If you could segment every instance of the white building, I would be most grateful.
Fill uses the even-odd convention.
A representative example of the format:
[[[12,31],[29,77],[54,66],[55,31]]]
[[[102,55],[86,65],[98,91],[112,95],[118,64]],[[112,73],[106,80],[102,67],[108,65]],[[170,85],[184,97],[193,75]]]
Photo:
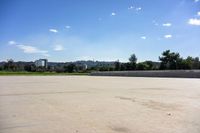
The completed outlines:
[[[48,66],[48,60],[46,59],[38,59],[40,60],[36,60],[35,63],[36,67],[42,67],[47,68]]]

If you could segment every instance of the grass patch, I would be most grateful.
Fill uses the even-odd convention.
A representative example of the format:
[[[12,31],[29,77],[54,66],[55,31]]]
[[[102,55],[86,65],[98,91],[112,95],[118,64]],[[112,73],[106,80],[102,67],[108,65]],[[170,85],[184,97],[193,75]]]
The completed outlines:
[[[64,76],[78,75],[77,76],[85,75],[89,75],[89,73],[63,73],[49,72],[12,72],[4,71],[0,71],[0,76],[13,76],[11,75],[16,76],[21,76],[19,75],[24,76],[58,76],[56,75],[61,76],[63,75]]]

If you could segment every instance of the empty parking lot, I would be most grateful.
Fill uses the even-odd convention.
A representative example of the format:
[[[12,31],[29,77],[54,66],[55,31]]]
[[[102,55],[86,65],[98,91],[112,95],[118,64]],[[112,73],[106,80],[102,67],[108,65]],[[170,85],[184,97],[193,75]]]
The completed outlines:
[[[0,76],[0,133],[84,133],[200,133],[200,79],[157,78],[145,78],[123,77],[67,76]]]

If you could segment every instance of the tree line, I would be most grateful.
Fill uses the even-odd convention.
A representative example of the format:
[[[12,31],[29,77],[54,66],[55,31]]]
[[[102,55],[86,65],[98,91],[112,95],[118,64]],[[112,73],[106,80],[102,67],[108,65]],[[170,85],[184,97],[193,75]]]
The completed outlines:
[[[185,70],[196,69],[200,69],[200,62],[199,57],[194,57],[188,56],[188,57],[184,59],[184,58],[179,55],[181,54],[174,52],[169,51],[171,50],[165,50],[159,57],[159,61],[161,62],[146,61],[137,63],[137,58],[135,54],[132,54],[130,58],[128,63],[125,63],[115,62],[115,69],[116,71],[133,70]]]
[[[170,50],[165,50],[167,51],[162,52],[161,56],[159,56],[159,62],[150,61],[138,62],[137,64],[137,58],[135,54],[132,54],[129,59],[129,62],[123,63],[118,61],[105,64],[98,64],[94,66],[89,67],[85,67],[85,64],[67,63],[59,63],[53,66],[48,66],[47,68],[41,67],[36,67],[34,63],[34,62],[25,63],[23,62],[15,62],[11,59],[7,61],[7,62],[0,66],[0,71],[18,71],[39,72],[70,72],[68,73],[77,72],[81,72],[102,71],[121,71],[142,70],[185,70],[196,69],[200,69],[200,62],[199,57],[193,57],[189,56],[186,58],[181,57],[179,53],[175,52],[171,52]]]
[[[83,72],[86,70],[83,67],[83,66],[72,64],[74,63],[57,63],[57,64],[53,66],[43,67],[41,66],[37,67],[34,62],[14,62],[14,60],[10,59],[8,59],[6,63],[5,63],[0,67],[0,71],[19,71],[36,72],[54,72],[61,73],[66,72],[70,73],[75,72]]]

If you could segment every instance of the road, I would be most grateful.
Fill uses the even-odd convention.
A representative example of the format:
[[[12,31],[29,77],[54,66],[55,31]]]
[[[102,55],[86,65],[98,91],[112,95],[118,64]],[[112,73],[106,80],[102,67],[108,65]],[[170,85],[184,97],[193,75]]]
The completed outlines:
[[[0,133],[200,133],[200,79],[158,78],[147,78],[125,77],[106,77],[84,76],[0,76]]]

